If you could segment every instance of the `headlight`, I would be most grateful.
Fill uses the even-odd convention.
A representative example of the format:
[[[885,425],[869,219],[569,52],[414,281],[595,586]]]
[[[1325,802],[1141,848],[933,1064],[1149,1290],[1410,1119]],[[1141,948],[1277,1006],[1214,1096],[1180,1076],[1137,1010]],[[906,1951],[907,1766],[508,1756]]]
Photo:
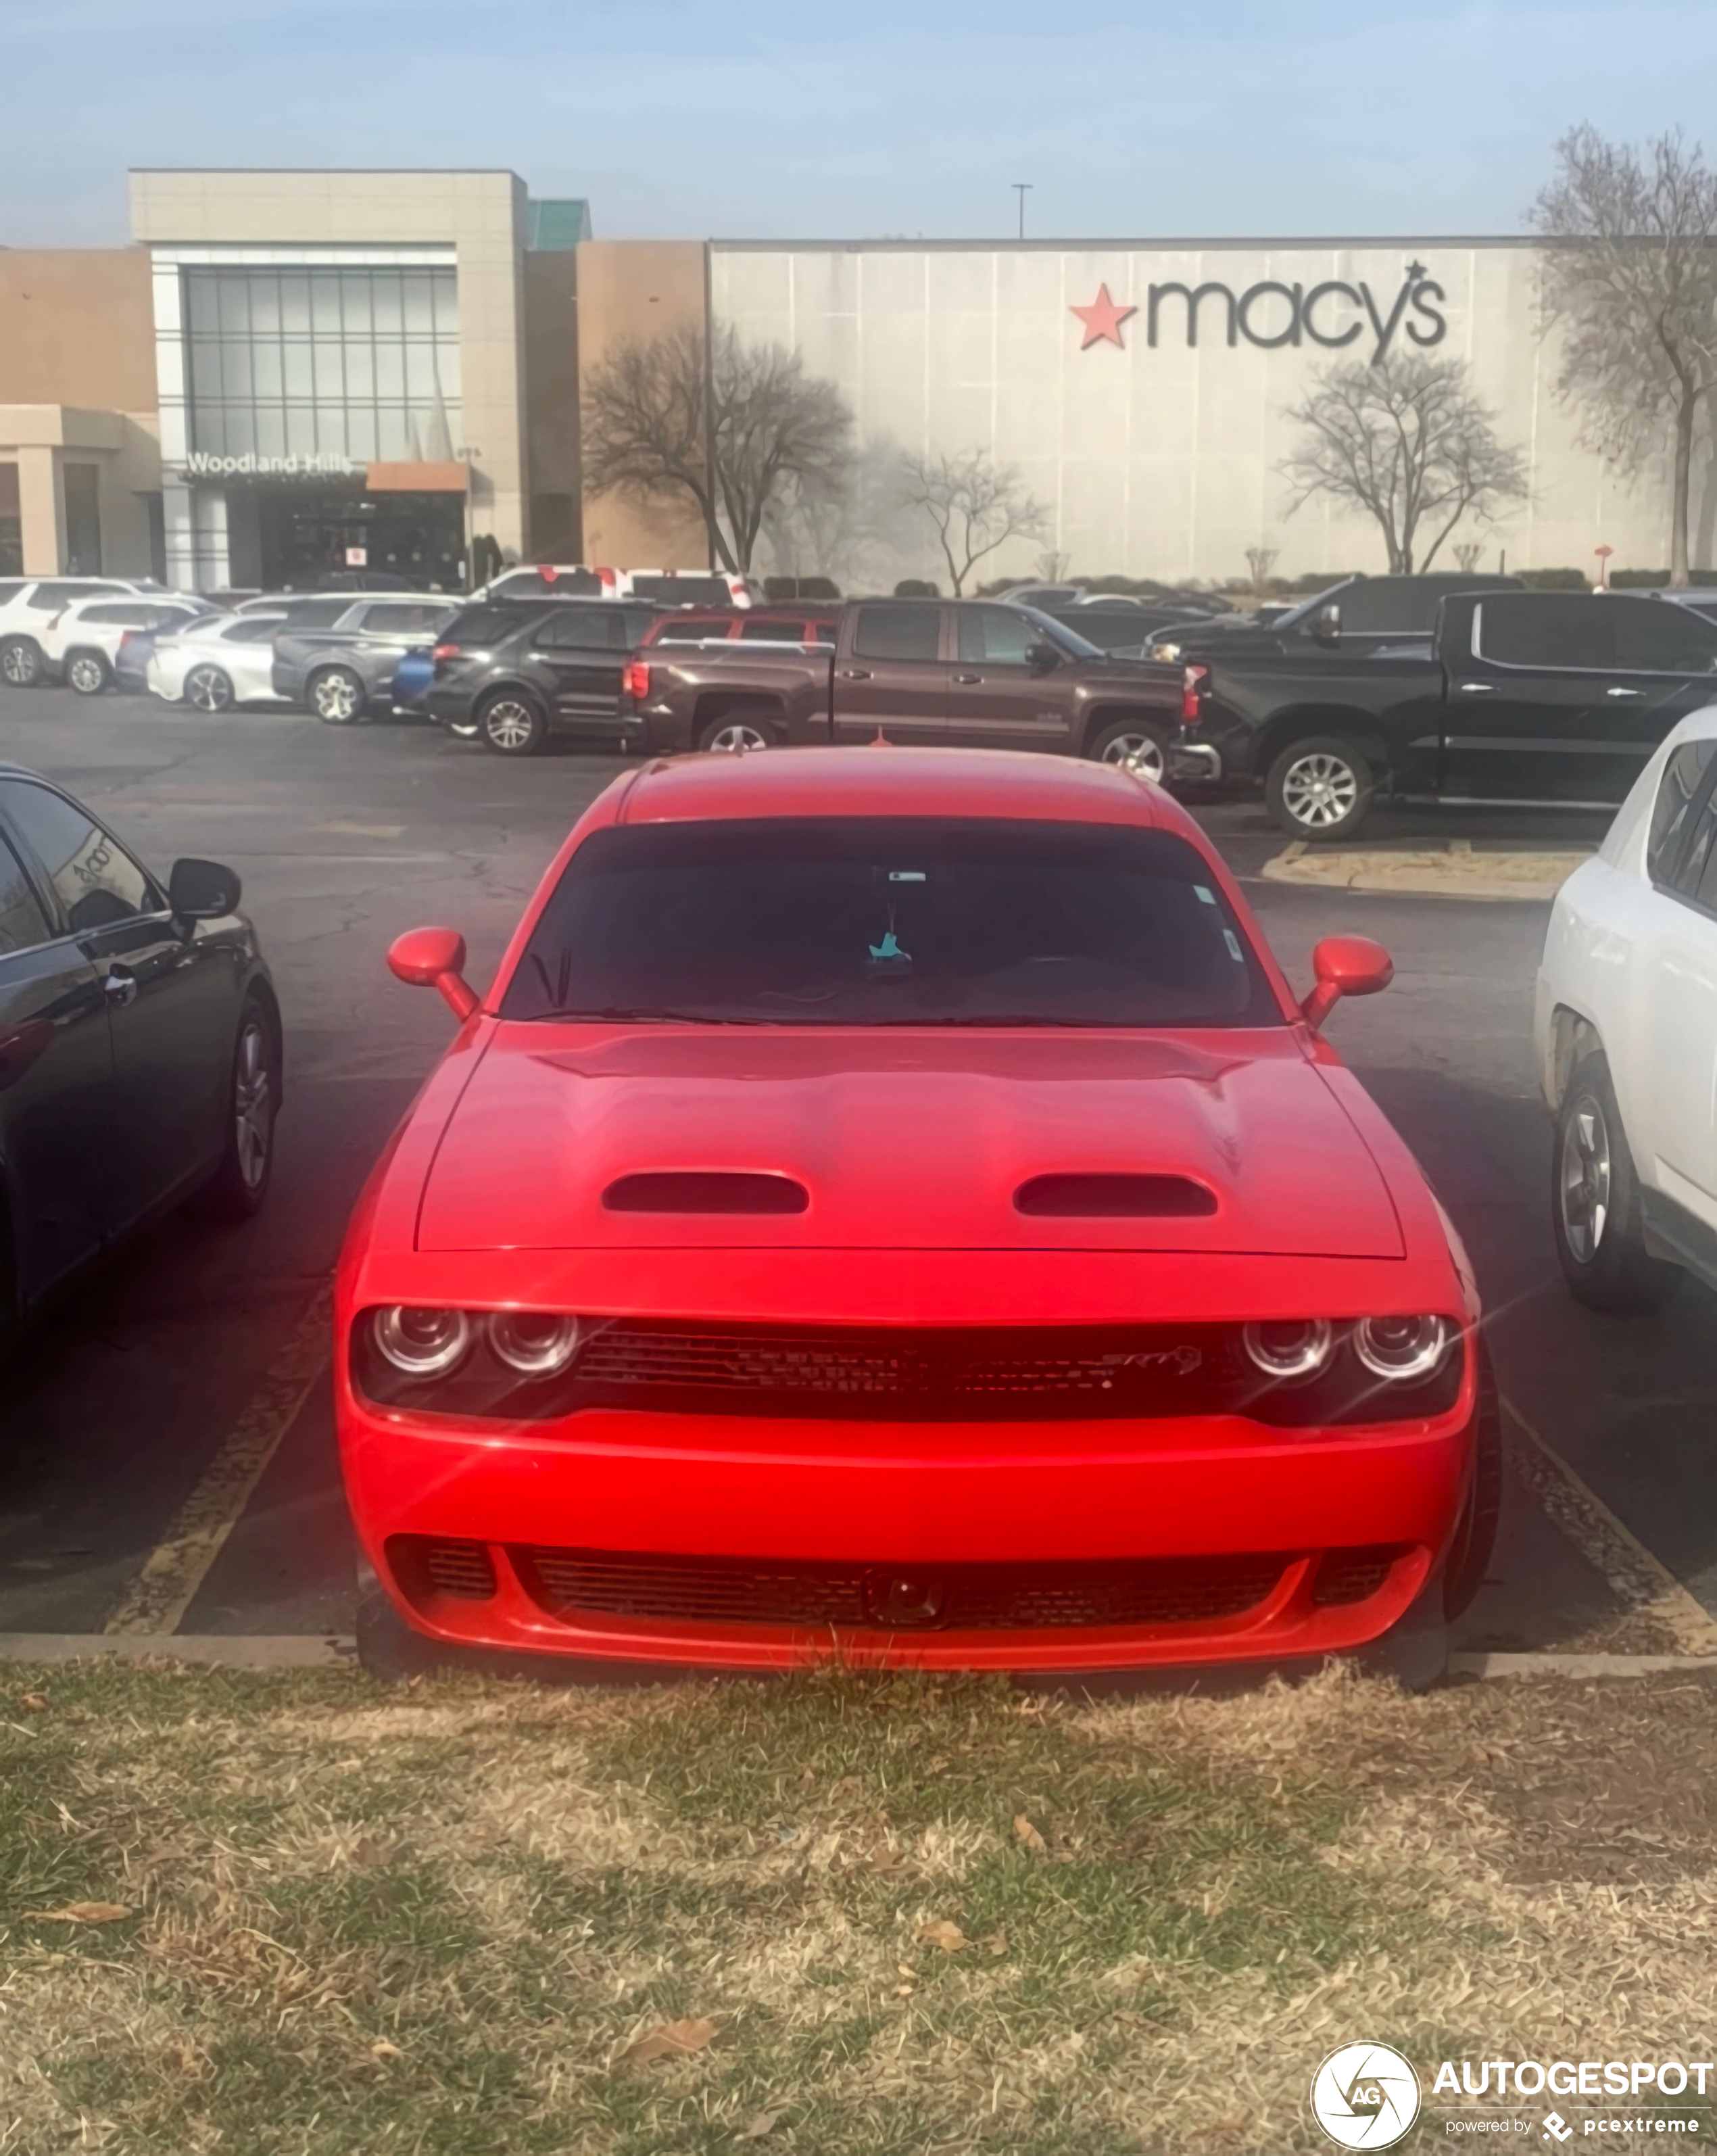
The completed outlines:
[[[469,1317],[462,1311],[396,1306],[378,1310],[372,1322],[375,1345],[385,1360],[402,1374],[418,1378],[443,1375],[453,1370],[464,1358],[471,1343],[472,1328]]]
[[[1329,1363],[1334,1347],[1334,1331],[1329,1320],[1250,1322],[1243,1327],[1243,1342],[1248,1357],[1258,1369],[1275,1379],[1310,1378]]]
[[[556,1375],[570,1365],[579,1347],[581,1334],[577,1318],[568,1314],[528,1312],[495,1313],[486,1322],[488,1343],[498,1360],[521,1376],[537,1378]]]
[[[1367,1318],[1358,1322],[1352,1336],[1355,1351],[1361,1364],[1374,1375],[1387,1380],[1409,1380],[1427,1378],[1440,1366],[1448,1348],[1453,1331],[1448,1321],[1439,1317],[1423,1316]]]

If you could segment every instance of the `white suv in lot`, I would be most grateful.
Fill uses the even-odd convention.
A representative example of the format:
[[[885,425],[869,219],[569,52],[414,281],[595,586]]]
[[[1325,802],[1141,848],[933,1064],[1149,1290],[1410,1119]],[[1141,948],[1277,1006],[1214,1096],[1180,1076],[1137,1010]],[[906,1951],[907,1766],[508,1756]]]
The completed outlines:
[[[0,582],[0,682],[13,687],[32,686],[48,678],[41,634],[48,621],[76,602],[101,598],[117,600],[138,597],[164,600],[172,596],[156,580],[93,577],[65,577],[45,579],[10,578]]]
[[[130,633],[166,632],[188,626],[215,611],[201,600],[173,597],[110,596],[74,602],[58,613],[45,617],[38,634],[44,679],[64,680],[78,694],[95,696],[108,687],[114,680],[121,644]]]
[[[1685,718],[1660,745],[1620,809],[1597,856],[1570,877],[1556,900],[1536,985],[1535,1036],[1542,1086],[1556,1118],[1551,1220],[1562,1270],[1573,1295],[1595,1309],[1639,1312],[1661,1306],[1687,1271],[1717,1289],[1717,705]]]

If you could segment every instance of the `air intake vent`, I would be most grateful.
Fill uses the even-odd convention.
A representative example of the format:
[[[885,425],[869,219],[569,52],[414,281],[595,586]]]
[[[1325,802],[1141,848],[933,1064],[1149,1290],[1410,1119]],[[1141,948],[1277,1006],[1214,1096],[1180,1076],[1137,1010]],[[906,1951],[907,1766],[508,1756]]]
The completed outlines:
[[[443,1537],[400,1536],[389,1538],[386,1554],[397,1580],[409,1599],[419,1606],[436,1596],[475,1601],[491,1599],[496,1593],[497,1581],[489,1548],[482,1542]]]
[[[635,1174],[623,1178],[609,1186],[603,1194],[604,1209],[619,1212],[684,1214],[785,1215],[802,1214],[808,1209],[809,1194],[800,1183],[784,1175],[746,1173],[684,1172]]]
[[[1028,1216],[1063,1218],[1195,1218],[1212,1216],[1217,1210],[1216,1197],[1208,1188],[1187,1178],[1171,1174],[1072,1173],[1039,1176],[1022,1185],[1015,1194],[1016,1209]]]

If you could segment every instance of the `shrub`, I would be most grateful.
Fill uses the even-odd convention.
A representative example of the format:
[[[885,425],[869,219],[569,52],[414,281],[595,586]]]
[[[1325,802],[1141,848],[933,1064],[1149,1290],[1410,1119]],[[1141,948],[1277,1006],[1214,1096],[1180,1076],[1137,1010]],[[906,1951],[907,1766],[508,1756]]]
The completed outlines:
[[[1540,590],[1585,591],[1590,588],[1588,579],[1579,568],[1521,569],[1517,573],[1528,588]]]
[[[935,598],[940,597],[939,587],[933,582],[919,578],[908,578],[901,581],[894,588],[894,597],[904,598]]]
[[[1620,569],[1612,572],[1608,580],[1612,588],[1618,590],[1664,588],[1669,584],[1669,572],[1666,569],[1658,570],[1640,569]]]

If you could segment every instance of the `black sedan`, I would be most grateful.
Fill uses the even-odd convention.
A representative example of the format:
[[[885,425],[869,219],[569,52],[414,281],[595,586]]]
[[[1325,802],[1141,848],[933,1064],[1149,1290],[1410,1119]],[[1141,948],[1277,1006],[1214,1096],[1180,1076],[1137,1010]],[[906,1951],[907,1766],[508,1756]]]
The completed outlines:
[[[28,770],[0,765],[0,1348],[55,1287],[116,1242],[191,1198],[213,1217],[242,1220],[257,1213],[269,1189],[281,1088],[281,1023],[274,992],[232,870],[197,859],[176,862],[164,887],[120,841],[70,795]]]

